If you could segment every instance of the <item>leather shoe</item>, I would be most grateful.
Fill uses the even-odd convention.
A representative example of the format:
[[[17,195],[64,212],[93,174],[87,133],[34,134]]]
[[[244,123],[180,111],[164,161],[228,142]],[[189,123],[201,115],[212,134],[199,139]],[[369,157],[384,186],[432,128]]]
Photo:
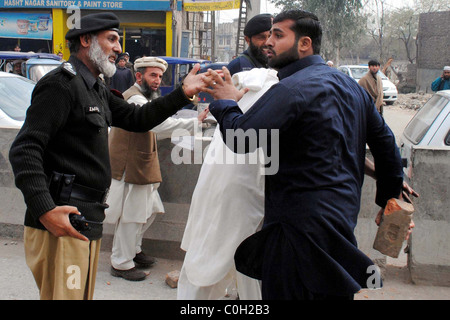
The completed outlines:
[[[140,253],[136,254],[135,258],[133,260],[136,264],[137,266],[142,267],[149,267],[153,265],[156,261],[156,259],[152,257],[146,255],[141,251]]]
[[[121,277],[125,279],[125,280],[134,281],[141,281],[145,279],[147,275],[142,271],[137,270],[134,266],[133,268],[126,270],[119,270],[112,267],[111,268],[111,275],[117,277]]]

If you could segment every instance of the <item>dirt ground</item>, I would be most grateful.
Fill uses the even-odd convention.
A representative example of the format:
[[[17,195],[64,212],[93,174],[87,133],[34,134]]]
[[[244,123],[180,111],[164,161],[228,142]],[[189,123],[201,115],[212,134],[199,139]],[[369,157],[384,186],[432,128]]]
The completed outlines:
[[[411,93],[407,94],[399,94],[398,97],[397,101],[392,105],[392,107],[396,107],[406,109],[411,109],[416,111],[422,106],[431,98],[433,94],[429,93]],[[391,106],[387,106],[388,108],[391,107]]]

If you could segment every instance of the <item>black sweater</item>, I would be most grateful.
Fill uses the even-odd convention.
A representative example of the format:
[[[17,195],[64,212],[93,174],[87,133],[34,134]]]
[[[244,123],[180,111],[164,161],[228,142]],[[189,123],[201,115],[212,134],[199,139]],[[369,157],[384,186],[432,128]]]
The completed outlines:
[[[39,221],[40,216],[56,207],[48,187],[49,179],[53,171],[75,175],[75,183],[99,190],[105,190],[110,186],[111,178],[108,145],[108,126],[113,125],[129,131],[144,132],[159,124],[189,102],[180,87],[168,95],[157,99],[141,107],[131,104],[112,94],[99,80],[95,78],[81,61],[73,56],[69,59],[70,64],[64,64],[41,79],[33,91],[31,105],[28,110],[26,120],[11,147],[9,157],[15,177],[16,186],[22,191],[27,207],[24,225],[41,229],[46,229]],[[104,221],[104,210],[107,206],[100,203],[86,202],[73,200],[69,205],[75,206],[89,220]],[[92,240],[101,238],[101,227],[82,233]],[[72,72],[70,63],[76,71]]]

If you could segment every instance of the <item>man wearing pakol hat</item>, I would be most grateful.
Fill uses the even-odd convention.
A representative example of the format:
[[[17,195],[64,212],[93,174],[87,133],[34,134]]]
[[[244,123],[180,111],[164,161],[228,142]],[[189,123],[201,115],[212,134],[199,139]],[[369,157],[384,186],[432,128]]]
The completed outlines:
[[[435,92],[443,90],[449,90],[450,88],[450,66],[445,66],[443,70],[443,74],[432,83],[431,88]]]
[[[109,148],[112,173],[109,207],[106,211],[106,217],[105,222],[116,224],[111,257],[111,274],[132,281],[140,281],[145,279],[147,274],[138,268],[146,268],[154,264],[155,259],[145,254],[141,248],[143,235],[153,222],[158,214],[164,213],[164,208],[157,189],[162,181],[157,149],[157,133],[159,139],[169,137],[174,130],[183,129],[193,133],[196,125],[205,119],[209,110],[204,110],[198,118],[184,119],[167,118],[164,122],[148,131],[143,133],[131,132],[115,127],[111,129],[109,137]],[[142,105],[161,96],[159,89],[163,75],[168,65],[165,60],[155,57],[145,57],[135,60],[136,81],[134,85],[123,93],[124,99],[137,105]]]
[[[227,67],[231,75],[241,71],[249,70],[255,68],[267,68],[267,56],[265,52],[268,49],[265,43],[269,36],[273,18],[271,14],[259,14],[250,19],[247,23],[244,29],[244,36],[248,46],[248,49],[246,50],[236,58],[229,63]]]
[[[38,286],[41,299],[92,299],[93,295],[105,214],[107,194],[111,181],[111,171],[108,147],[108,127],[112,125],[128,130],[145,132],[159,124],[193,99],[194,95],[205,88],[205,75],[195,75],[201,65],[195,66],[182,85],[169,94],[142,106],[128,103],[108,90],[99,79],[100,73],[110,78],[115,72],[115,60],[121,52],[118,29],[120,22],[113,13],[104,12],[83,16],[80,21],[80,28],[68,30],[66,36],[71,54],[70,59],[41,79],[35,87],[25,121],[10,149],[9,157],[13,170],[17,187],[22,191],[26,205],[24,240],[26,261]]]
[[[117,90],[122,93],[132,86],[134,82],[134,78],[133,73],[126,65],[127,61],[125,54],[120,54],[117,60],[116,68],[116,72],[111,79],[110,84],[110,88]]]

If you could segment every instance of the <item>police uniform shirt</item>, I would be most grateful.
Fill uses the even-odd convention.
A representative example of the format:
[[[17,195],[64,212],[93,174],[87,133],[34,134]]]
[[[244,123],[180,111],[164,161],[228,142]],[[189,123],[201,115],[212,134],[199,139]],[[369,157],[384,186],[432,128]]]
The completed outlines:
[[[227,68],[230,72],[231,75],[235,75],[234,74],[242,71],[246,71],[250,70],[254,68],[267,68],[267,65],[262,64],[254,57],[253,56],[249,50],[245,50],[244,52],[234,59],[228,64]]]

